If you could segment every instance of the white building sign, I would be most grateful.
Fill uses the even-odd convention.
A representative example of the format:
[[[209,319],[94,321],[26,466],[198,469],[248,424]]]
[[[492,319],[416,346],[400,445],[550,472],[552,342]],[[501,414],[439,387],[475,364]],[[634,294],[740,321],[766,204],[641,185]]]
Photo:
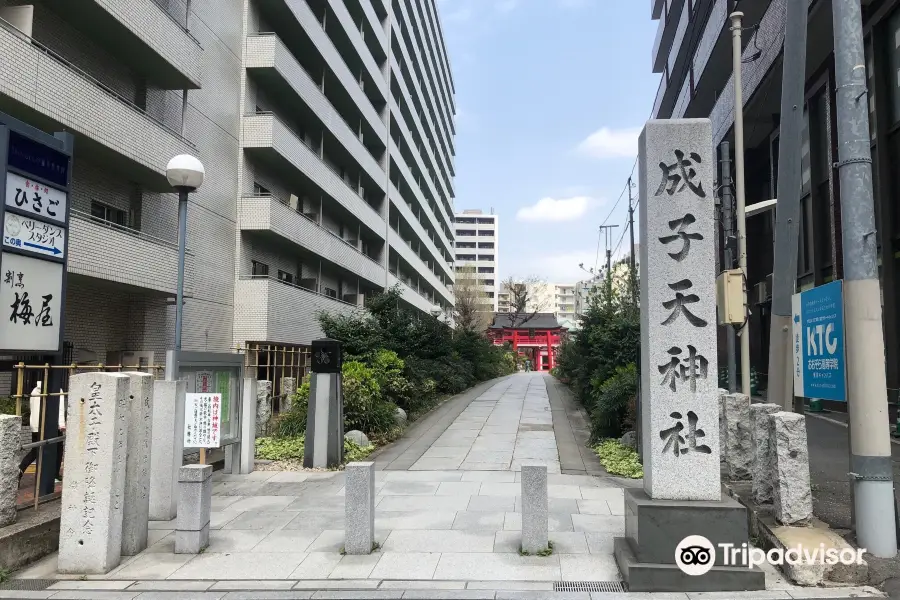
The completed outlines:
[[[184,448],[216,448],[220,446],[222,399],[220,394],[216,393],[186,393],[185,411]]]
[[[44,219],[48,219],[64,224],[66,215],[67,203],[67,193],[12,172],[8,172],[6,184],[5,201],[6,206],[26,211]]]
[[[4,216],[3,246],[59,258],[65,258],[65,229],[30,217],[24,217],[7,211]]]
[[[62,295],[63,264],[6,252],[2,254],[2,266],[0,272],[0,340],[4,340],[4,346],[21,350],[52,352],[58,351],[60,335],[60,314]]]

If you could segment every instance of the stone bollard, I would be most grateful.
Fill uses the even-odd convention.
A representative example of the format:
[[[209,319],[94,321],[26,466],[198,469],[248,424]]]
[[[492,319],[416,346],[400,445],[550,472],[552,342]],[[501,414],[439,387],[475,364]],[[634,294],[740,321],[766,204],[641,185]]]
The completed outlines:
[[[122,556],[136,556],[147,547],[148,538],[150,465],[152,430],[153,375],[141,372],[125,372],[130,381],[127,416],[128,425],[127,438],[126,478],[124,500],[122,538]]]
[[[750,401],[748,396],[740,393],[725,395],[726,434],[725,451],[728,476],[731,481],[749,480],[751,476],[752,456],[749,407]]]
[[[549,546],[548,532],[549,528],[548,488],[547,469],[546,465],[521,465],[522,523],[522,551],[528,554],[535,554],[547,550]]]
[[[209,532],[211,508],[212,484],[212,465],[201,465],[196,464],[183,466],[179,470],[178,506],[175,536],[175,554],[198,554],[209,545]]]
[[[67,428],[65,443],[65,483],[62,496],[58,561],[58,572],[70,574],[105,574],[118,565],[121,559],[123,511],[126,471],[128,394],[130,378],[122,373],[99,373],[76,374],[70,378]]]
[[[151,429],[152,443],[150,454],[149,520],[168,521],[176,517],[177,511],[177,491],[179,471],[183,463],[183,439],[186,381],[166,381],[158,380],[153,382],[152,425]]]
[[[21,418],[13,415],[0,415],[0,528],[14,523],[17,517],[18,471],[21,448]]]
[[[752,473],[752,499],[758,504],[767,504],[773,502],[773,486],[772,482],[774,471],[770,449],[769,422],[769,416],[781,410],[781,406],[771,403],[751,404],[750,409],[751,439],[753,452]]]
[[[271,400],[272,390],[272,382],[267,380],[258,380],[257,385],[256,408],[255,412],[256,416],[256,436],[261,437],[265,436],[267,432],[267,427],[272,414]]]
[[[291,410],[292,406],[292,400],[293,394],[295,394],[297,390],[297,379],[292,377],[286,377],[281,379],[281,395],[282,401],[280,407],[281,412],[286,412]]]
[[[774,516],[778,522],[785,525],[802,524],[812,517],[812,499],[810,483],[809,462],[805,416],[800,414],[787,412],[776,412],[769,416],[769,428],[771,460],[774,466],[773,494],[774,504]]]
[[[720,462],[725,462],[726,458],[726,452],[725,452],[727,436],[726,407],[725,409],[725,397],[730,392],[723,388],[719,388],[718,392],[719,406],[719,433],[720,455]]]
[[[241,415],[241,439],[240,462],[240,474],[248,474],[254,471],[255,465],[255,442],[257,430],[256,425],[257,391],[257,380],[245,378],[243,383]]]
[[[352,462],[346,465],[345,474],[345,553],[349,555],[371,554],[374,544],[374,513],[375,491],[374,462]]]

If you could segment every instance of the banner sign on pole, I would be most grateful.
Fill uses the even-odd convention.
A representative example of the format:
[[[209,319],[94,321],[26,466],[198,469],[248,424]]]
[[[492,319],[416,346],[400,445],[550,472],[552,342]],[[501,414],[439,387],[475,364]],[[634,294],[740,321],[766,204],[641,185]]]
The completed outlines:
[[[796,294],[792,298],[794,395],[800,397],[838,401],[846,401],[845,381],[846,365],[844,350],[844,329],[842,284],[840,280]]]

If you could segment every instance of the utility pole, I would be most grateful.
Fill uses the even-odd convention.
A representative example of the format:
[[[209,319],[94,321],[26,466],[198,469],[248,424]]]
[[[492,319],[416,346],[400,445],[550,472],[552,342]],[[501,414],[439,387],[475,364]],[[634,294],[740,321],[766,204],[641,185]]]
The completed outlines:
[[[630,284],[632,295],[632,302],[635,307],[638,306],[636,284],[636,261],[635,256],[634,227],[634,210],[632,194],[632,178],[628,177],[629,218],[629,226],[630,244],[631,248],[630,253]]]
[[[601,232],[606,231],[606,237],[607,273],[607,277],[609,277],[611,273],[611,257],[612,251],[610,247],[610,230],[618,227],[618,225],[601,225],[599,228]]]
[[[795,401],[793,385],[792,344],[792,297],[795,292],[797,275],[798,231],[800,212],[802,139],[808,9],[804,2],[787,2],[784,31],[792,33],[785,36],[784,48],[777,184],[777,203],[776,214],[768,376],[769,401],[782,405],[784,411],[804,413],[802,397]]]
[[[735,93],[734,106],[735,160],[736,208],[738,252],[738,265],[743,275],[745,322],[739,333],[740,343],[741,388],[743,394],[750,396],[751,391],[750,382],[749,310],[747,294],[746,226],[745,207],[744,129],[742,87],[742,12],[735,12],[730,15],[731,21],[734,82]]]
[[[720,144],[720,166],[721,172],[720,176],[722,207],[722,221],[724,253],[724,260],[723,271],[734,268],[734,212],[731,173],[730,145],[727,140]],[[726,331],[726,339],[728,374],[728,391],[734,393],[737,389],[736,338],[734,326],[728,325]]]
[[[851,455],[850,468],[854,481],[854,502],[858,545],[877,557],[890,558],[897,555],[896,521],[890,525],[885,522],[894,511],[893,479],[886,384],[884,343],[880,286],[876,264],[876,240],[868,114],[868,99],[860,1],[856,0],[832,0],[834,39],[838,152],[838,169],[841,194],[841,217],[844,269],[845,345]]]

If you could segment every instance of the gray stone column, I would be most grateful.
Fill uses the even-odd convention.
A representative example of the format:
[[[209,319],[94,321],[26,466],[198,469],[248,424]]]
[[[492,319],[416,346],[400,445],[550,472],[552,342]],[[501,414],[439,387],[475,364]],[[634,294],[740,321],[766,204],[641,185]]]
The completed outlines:
[[[0,528],[14,523],[17,517],[18,471],[21,449],[21,418],[13,415],[0,415]]]
[[[310,381],[310,393],[308,406],[305,448],[303,464],[305,468],[331,468],[343,463],[344,443],[343,404],[342,387],[342,359],[341,342],[323,337],[312,342],[312,353]]]
[[[62,498],[58,568],[59,573],[90,574],[105,574],[118,565],[121,559],[123,510],[125,490],[129,377],[118,373],[87,373],[72,376],[70,380],[69,405],[65,446],[65,484]]]
[[[152,443],[150,454],[149,519],[167,521],[175,518],[177,511],[177,494],[178,472],[183,462],[183,440],[186,381],[167,381],[158,380],[153,382],[152,425],[151,429]]]
[[[266,435],[266,428],[271,417],[272,413],[271,401],[272,389],[272,382],[267,380],[257,380],[257,387],[256,418],[256,433],[257,437],[262,437]]]
[[[211,508],[212,484],[212,465],[195,465],[185,465],[179,469],[178,506],[178,512],[175,535],[175,554],[196,554],[209,546],[209,531]]]
[[[248,474],[254,471],[255,465],[255,441],[256,437],[257,379],[244,378],[242,392],[241,422],[240,474]]]
[[[740,393],[726,395],[725,400],[726,426],[726,461],[729,479],[733,481],[747,480],[751,479],[751,471],[753,455],[751,444],[750,417],[750,400],[748,396]]]
[[[286,377],[281,379],[281,384],[282,400],[280,408],[282,412],[285,412],[291,410],[292,404],[292,396],[297,390],[297,379],[292,377]]]
[[[546,550],[549,546],[549,515],[547,465],[521,465],[522,522],[522,537],[521,548],[524,553],[535,554]]]
[[[127,417],[128,422],[126,472],[122,538],[122,554],[126,556],[136,555],[147,547],[148,534],[150,466],[152,431],[153,375],[141,372],[125,372],[130,381]]]
[[[751,404],[750,409],[751,435],[753,453],[752,474],[752,496],[755,503],[762,504],[772,503],[773,499],[773,487],[772,482],[774,471],[770,450],[769,415],[781,411],[782,407],[773,403]]]
[[[720,456],[720,462],[726,462],[726,454],[725,450],[727,437],[727,425],[725,411],[725,396],[729,393],[727,389],[719,388],[718,392],[719,412],[719,438],[721,455]]]
[[[812,501],[809,470],[809,459],[805,416],[797,413],[777,412],[769,416],[771,453],[775,469],[774,485],[774,516],[778,522],[787,525],[804,523],[812,517]]]
[[[345,475],[345,553],[349,555],[371,554],[374,544],[375,485],[374,468],[374,462],[353,462],[346,465]]]

